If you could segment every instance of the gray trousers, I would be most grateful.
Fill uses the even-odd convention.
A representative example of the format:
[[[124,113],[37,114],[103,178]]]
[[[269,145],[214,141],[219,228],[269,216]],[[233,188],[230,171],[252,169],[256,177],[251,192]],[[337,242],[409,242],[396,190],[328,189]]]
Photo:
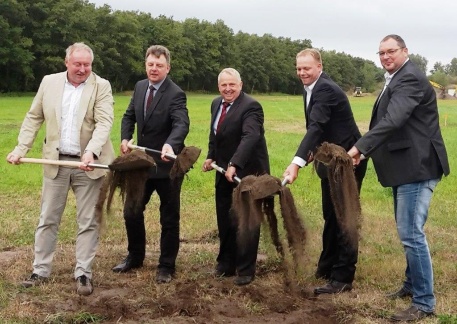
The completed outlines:
[[[76,265],[74,273],[75,278],[84,275],[90,279],[92,278],[92,266],[98,245],[99,233],[99,225],[95,217],[95,209],[103,179],[101,178],[95,180],[88,177],[83,170],[64,167],[60,167],[56,179],[51,179],[44,177],[42,190],[41,211],[39,222],[35,234],[35,257],[33,265],[33,272],[44,277],[49,277],[52,269],[52,263],[56,247],[58,231],[63,213],[67,202],[68,193],[71,188],[75,195],[76,201],[78,231],[76,241]]]

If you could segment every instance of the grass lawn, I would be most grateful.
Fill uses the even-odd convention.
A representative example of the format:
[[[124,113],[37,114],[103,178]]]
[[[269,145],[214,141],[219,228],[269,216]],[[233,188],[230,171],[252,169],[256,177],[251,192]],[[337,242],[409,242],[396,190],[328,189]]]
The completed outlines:
[[[0,252],[22,250],[21,259],[16,257],[0,263],[0,319],[9,322],[27,322],[20,308],[25,292],[16,288],[15,283],[29,273],[33,259],[34,230],[39,218],[42,169],[40,165],[26,164],[11,167],[5,160],[7,154],[14,148],[22,120],[33,98],[29,96],[19,97],[0,97],[0,154],[3,158],[0,168],[1,175],[0,186]],[[331,301],[339,306],[339,321],[354,321],[358,323],[380,323],[396,309],[408,307],[408,301],[388,301],[383,298],[383,294],[399,287],[402,283],[405,265],[403,250],[397,236],[393,216],[393,207],[390,189],[381,187],[377,180],[371,161],[362,188],[361,198],[363,221],[359,260],[355,281],[356,293],[337,297]],[[427,319],[429,323],[457,323],[457,205],[455,201],[457,190],[453,181],[457,166],[457,100],[439,100],[441,126],[451,165],[451,175],[440,182],[434,194],[426,230],[434,265],[437,318]],[[185,144],[202,147],[202,154],[184,182],[182,193],[181,235],[183,242],[193,242],[193,247],[182,249],[178,257],[178,272],[182,272],[182,278],[189,280],[186,268],[211,268],[215,261],[216,241],[207,239],[213,237],[216,230],[214,199],[214,173],[201,173],[200,168],[206,156],[211,102],[215,95],[188,94],[188,105],[191,127]],[[280,177],[292,159],[304,134],[304,123],[302,97],[282,95],[255,95],[264,108],[266,134],[272,175]],[[321,245],[322,218],[320,204],[320,183],[310,166],[301,170],[297,181],[290,187],[308,230],[307,252],[309,261],[300,280],[301,285],[315,285],[319,282],[313,276]],[[100,251],[96,265],[99,281],[105,275],[111,277],[110,268],[126,254],[126,238],[121,212],[122,206],[116,204],[112,215],[108,216],[105,230],[101,238]],[[63,281],[68,280],[72,272],[74,253],[73,248],[76,232],[74,200],[70,196],[71,201],[67,206],[59,234],[59,246],[70,254],[58,256],[55,263],[66,265],[57,267],[56,276],[64,276]],[[363,134],[367,131],[375,96],[349,97],[356,120]],[[157,215],[158,199],[155,195],[146,215],[148,241],[148,250],[158,249],[157,242],[160,231]],[[120,146],[120,121],[130,99],[129,95],[115,95],[115,122],[111,137],[116,150]],[[263,231],[260,252],[274,259],[274,251],[271,243]],[[41,143],[44,137],[41,130],[33,148],[26,157],[41,157]],[[58,289],[48,291],[41,289],[34,292],[35,297],[58,298]],[[250,300],[250,313],[262,314],[262,309],[256,309]],[[272,261],[265,264],[267,272],[277,265]],[[258,279],[268,281],[269,276]],[[40,321],[44,318],[40,312]]]

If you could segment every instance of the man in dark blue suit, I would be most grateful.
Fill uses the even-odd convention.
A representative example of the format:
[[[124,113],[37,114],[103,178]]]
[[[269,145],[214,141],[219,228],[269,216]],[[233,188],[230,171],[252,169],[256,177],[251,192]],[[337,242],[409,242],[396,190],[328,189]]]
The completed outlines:
[[[160,253],[156,282],[161,283],[166,283],[170,282],[175,272],[175,262],[179,248],[180,197],[182,178],[171,180],[169,175],[173,162],[166,159],[165,154],[179,154],[184,147],[184,141],[189,131],[189,120],[185,94],[168,76],[170,69],[170,54],[167,48],[159,45],[153,45],[146,50],[145,63],[147,78],[137,83],[129,105],[123,117],[121,125],[121,151],[123,155],[131,150],[126,145],[133,136],[136,123],[137,127],[137,145],[161,151],[161,159],[155,159],[158,167],[151,170],[149,178],[146,182],[142,208],[132,208],[126,205],[124,209],[124,216],[128,242],[128,256],[118,265],[113,268],[113,272],[125,272],[142,266],[145,255],[146,237],[144,219],[144,210],[155,190],[160,198],[160,222],[161,226]]]
[[[264,131],[264,116],[262,106],[254,99],[242,91],[242,82],[239,72],[231,68],[226,68],[219,73],[218,80],[218,85],[221,96],[214,99],[211,105],[211,117],[208,154],[202,168],[204,172],[212,170],[212,161],[226,170],[225,176],[217,172],[215,181],[216,193],[216,209],[218,229],[220,242],[219,253],[217,258],[216,275],[221,276],[232,276],[236,274],[235,285],[247,285],[254,279],[258,246],[260,235],[260,226],[253,230],[249,236],[249,242],[242,248],[238,247],[236,238],[237,230],[236,218],[231,209],[232,203],[232,193],[236,185],[233,179],[235,175],[242,178],[248,175],[258,175],[269,173],[269,161]]]
[[[403,39],[397,35],[388,35],[381,41],[378,54],[382,65],[386,71],[386,84],[374,106],[369,130],[348,152],[353,158],[355,166],[360,162],[361,154],[372,158],[379,181],[385,187],[392,187],[394,200],[394,208],[398,234],[404,247],[407,264],[405,274],[406,278],[401,289],[386,296],[392,298],[412,297],[412,303],[409,308],[394,315],[392,319],[401,321],[416,320],[433,314],[436,302],[433,290],[433,272],[430,253],[424,230],[424,226],[427,219],[429,206],[433,191],[443,175],[447,175],[450,171],[444,142],[440,131],[438,110],[435,92],[424,74],[408,59],[408,50]]]
[[[336,83],[331,80],[323,71],[322,61],[320,53],[317,49],[305,49],[297,54],[296,59],[297,74],[304,85],[304,104],[306,123],[306,133],[291,164],[286,169],[283,175],[291,184],[297,178],[299,169],[311,162],[318,147],[324,142],[336,144],[347,150],[362,136],[355,122],[347,96]],[[329,181],[326,168],[323,164],[318,163],[317,173],[321,179],[322,203],[324,226],[322,240],[323,248],[317,266],[316,277],[326,279],[327,284],[314,290],[315,294],[333,294],[351,290],[355,274],[358,255],[358,241],[351,245],[337,220],[334,204],[331,197]],[[366,170],[366,160],[354,170],[359,192]]]

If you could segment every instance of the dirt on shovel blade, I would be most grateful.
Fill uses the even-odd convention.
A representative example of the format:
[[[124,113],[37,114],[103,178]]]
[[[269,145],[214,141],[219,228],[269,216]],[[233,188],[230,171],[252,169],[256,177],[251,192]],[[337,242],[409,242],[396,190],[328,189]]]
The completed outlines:
[[[361,226],[361,208],[358,189],[353,168],[352,159],[347,153],[345,149],[335,144],[324,142],[318,149],[315,158],[315,162],[324,164],[327,168],[331,196],[338,222],[343,232],[344,238],[353,249],[357,249],[359,238],[359,230]]]
[[[154,159],[143,151],[133,151],[128,154],[116,158],[110,166],[110,171],[107,175],[100,190],[100,193],[96,208],[97,217],[100,224],[103,224],[103,208],[106,200],[106,210],[110,211],[112,200],[116,189],[119,188],[121,198],[126,208],[139,208],[143,199],[145,183],[149,176],[150,168],[156,166]]]
[[[192,146],[186,146],[177,157],[170,172],[170,178],[173,179],[183,177],[193,166],[197,160],[201,152],[200,148]]]
[[[147,154],[141,151],[132,151],[131,153],[121,156],[117,157],[109,166],[111,171],[125,171],[149,168],[156,165],[154,159]]]

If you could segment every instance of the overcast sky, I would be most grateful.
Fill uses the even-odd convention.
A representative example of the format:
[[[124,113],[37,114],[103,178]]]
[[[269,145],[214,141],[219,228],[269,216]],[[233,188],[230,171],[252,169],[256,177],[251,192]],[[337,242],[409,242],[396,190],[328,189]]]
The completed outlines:
[[[397,34],[404,38],[410,53],[421,55],[428,60],[428,69],[432,69],[435,62],[449,64],[453,58],[457,56],[457,1],[453,0],[430,1],[420,0],[386,0],[382,1],[362,0],[238,0],[164,0],[160,1],[142,0],[88,0],[97,6],[108,5],[114,10],[128,10],[148,12],[154,17],[164,15],[178,21],[182,21],[189,17],[214,22],[219,18],[236,33],[240,31],[260,35],[268,33],[276,37],[288,37],[292,39],[309,39],[314,47],[326,50],[334,50],[373,61],[380,67],[377,53],[380,39],[389,34]]]

